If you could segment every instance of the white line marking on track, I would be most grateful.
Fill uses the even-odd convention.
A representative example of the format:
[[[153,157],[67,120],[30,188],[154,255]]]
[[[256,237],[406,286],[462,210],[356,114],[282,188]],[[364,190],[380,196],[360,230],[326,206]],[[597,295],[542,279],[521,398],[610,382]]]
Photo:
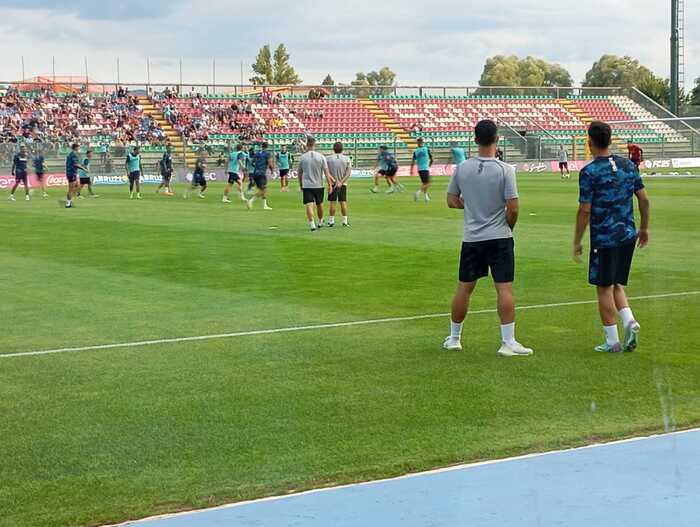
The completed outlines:
[[[191,342],[273,334],[369,325],[421,320],[445,317],[449,316],[449,313],[429,314],[354,321],[257,330],[186,337],[181,337],[87,346],[0,354],[0,359],[33,356],[49,355],[63,353],[139,347],[164,344]],[[566,302],[519,306],[515,309],[520,311],[595,304],[598,300],[585,300]],[[642,300],[672,298],[699,295],[700,291],[680,292],[630,297],[629,300]],[[495,308],[468,312],[470,316],[495,313]]]
[[[324,487],[305,491],[238,502],[207,508],[160,515],[109,525],[103,527],[121,527],[139,524],[157,520],[181,517],[240,507],[247,505],[298,498],[306,495],[357,487],[361,487],[437,474],[471,469],[486,466],[568,453],[605,447],[613,447],[617,445],[653,440],[700,432],[700,428],[687,429],[644,436],[639,436],[569,448],[526,454],[510,457],[487,460],[470,463],[455,465],[418,472],[413,472],[393,477],[334,486]]]

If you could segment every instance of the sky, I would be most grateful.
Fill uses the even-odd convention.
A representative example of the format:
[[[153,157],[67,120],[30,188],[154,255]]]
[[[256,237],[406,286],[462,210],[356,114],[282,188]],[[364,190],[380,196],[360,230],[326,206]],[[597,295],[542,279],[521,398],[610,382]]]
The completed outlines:
[[[296,0],[289,2],[258,0],[254,3],[225,0],[192,1],[118,0],[99,2],[92,0],[0,0],[0,81],[14,81],[22,77],[21,60],[24,56],[25,76],[50,75],[54,56],[57,75],[85,73],[85,57],[90,78],[96,81],[117,82],[117,57],[121,82],[145,83],[149,58],[151,83],[177,83],[182,60],[184,83],[212,83],[215,58],[217,84],[240,83],[242,61],[246,83],[251,74],[250,66],[261,45],[284,43],[300,76],[306,84],[319,84],[328,72],[338,82],[350,82],[358,71],[376,70],[386,65],[395,71],[400,85],[468,86],[477,84],[486,58],[498,54],[533,55],[568,68],[578,85],[593,62],[606,53],[633,56],[660,76],[669,77],[670,0],[493,0],[489,2],[465,0],[419,2],[415,0]],[[700,23],[700,2],[689,0],[686,7],[686,85],[700,75]]]

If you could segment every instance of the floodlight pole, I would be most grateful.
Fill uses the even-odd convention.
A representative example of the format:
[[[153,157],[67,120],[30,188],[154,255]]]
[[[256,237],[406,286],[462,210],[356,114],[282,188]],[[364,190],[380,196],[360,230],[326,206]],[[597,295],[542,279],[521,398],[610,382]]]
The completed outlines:
[[[679,107],[679,89],[680,79],[679,56],[680,47],[679,10],[679,0],[671,0],[671,66],[670,81],[671,85],[670,102],[670,110],[674,115],[678,115]]]

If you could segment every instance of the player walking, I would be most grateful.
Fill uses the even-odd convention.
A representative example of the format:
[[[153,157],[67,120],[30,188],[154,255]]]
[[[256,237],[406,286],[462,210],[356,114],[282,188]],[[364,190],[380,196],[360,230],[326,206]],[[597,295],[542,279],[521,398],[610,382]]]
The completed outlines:
[[[238,144],[235,150],[233,150],[229,147],[227,152],[228,160],[228,180],[224,191],[223,202],[226,203],[231,203],[229,195],[233,185],[237,185],[238,190],[241,201],[246,201],[242,186],[242,176],[244,173],[244,169],[245,157],[242,144]]]
[[[290,169],[290,166],[293,160],[285,145],[283,145],[280,152],[276,154],[276,160],[279,173],[281,189],[282,192],[288,192],[288,177]]]
[[[635,166],[636,166],[638,170],[640,166],[644,159],[643,156],[643,149],[639,146],[635,144],[631,141],[628,141],[627,145],[628,153],[629,158]]]
[[[451,147],[451,151],[453,163],[455,167],[460,164],[466,160],[466,153],[464,148],[459,147],[456,143],[452,143]]]
[[[272,210],[267,201],[267,172],[273,170],[273,161],[272,156],[268,149],[268,142],[263,142],[261,146],[261,150],[254,154],[253,162],[254,168],[253,177],[253,181],[258,190],[256,194],[251,197],[246,203],[247,208],[251,210],[256,198],[261,198],[263,201],[263,210]]]
[[[14,194],[21,182],[24,186],[25,192],[25,201],[30,201],[28,181],[28,173],[27,169],[29,158],[26,147],[27,146],[21,145],[19,151],[13,158],[11,173],[15,178],[15,181],[8,199],[11,201],[16,201]]]
[[[33,160],[35,174],[38,182],[40,186],[42,193],[42,198],[48,198],[48,194],[46,191],[46,179],[45,181],[46,169],[45,158],[43,154],[38,150]]]
[[[334,187],[336,183],[330,172],[326,158],[321,154],[315,151],[315,139],[312,137],[307,137],[307,151],[301,157],[299,163],[299,174],[298,176],[300,188],[303,193],[303,201],[310,230],[313,232],[317,230],[317,225],[314,219],[314,210],[318,218],[318,229],[322,228],[324,213],[323,209],[324,193],[324,185],[323,178],[325,174],[330,193],[330,189]]]
[[[511,166],[495,158],[498,139],[498,128],[493,121],[485,120],[478,123],[475,129],[475,140],[479,147],[478,156],[465,161],[456,168],[448,186],[447,203],[450,208],[464,210],[464,236],[461,251],[458,286],[452,303],[451,332],[444,342],[443,347],[449,350],[462,350],[461,335],[463,323],[468,310],[470,298],[479,279],[488,275],[490,269],[498,295],[498,312],[501,322],[501,346],[497,354],[508,357],[532,355],[533,351],[515,340],[515,304],[513,294],[513,286],[515,265],[513,231],[518,218],[519,204],[515,173]]]
[[[155,191],[157,195],[162,188],[165,188],[165,196],[173,196],[172,184],[171,183],[173,172],[172,149],[170,145],[167,145],[164,153],[159,163],[159,169],[161,177],[161,181]]]
[[[589,283],[597,287],[599,310],[604,329],[606,342],[594,349],[600,352],[634,351],[638,345],[640,326],[636,320],[630,307],[624,289],[628,282],[635,245],[643,248],[649,243],[649,215],[650,203],[638,169],[633,162],[610,153],[612,130],[606,122],[592,122],[588,131],[590,149],[595,159],[580,171],[579,180],[580,192],[573,251],[574,260],[580,263],[583,252],[582,239],[586,229],[590,225],[590,236]],[[641,219],[640,229],[637,233],[634,217],[633,195],[637,197]],[[620,316],[624,329],[624,343],[620,343],[616,315]]]
[[[201,200],[205,198],[204,192],[207,190],[207,183],[205,175],[205,171],[207,167],[207,162],[203,151],[200,151],[195,164],[195,167],[192,178],[191,187],[185,190],[184,196],[185,200],[189,197],[189,193],[194,191],[199,188],[198,196]]]
[[[92,186],[92,180],[90,174],[90,165],[92,157],[93,151],[89,149],[86,152],[85,157],[82,162],[82,166],[79,170],[79,184],[80,186],[77,195],[78,198],[82,199],[81,192],[86,184],[91,197],[95,198],[100,197],[94,193]]]
[[[136,199],[141,200],[140,187],[140,180],[143,175],[143,170],[140,153],[140,148],[137,146],[133,148],[132,152],[127,154],[125,163],[129,182],[129,199],[133,199],[134,195],[134,186],[136,189]]]
[[[79,190],[78,171],[83,169],[79,161],[78,153],[79,149],[79,145],[76,143],[71,144],[71,151],[66,159],[66,177],[68,184],[68,189],[65,204],[65,208],[73,208],[72,200]]]
[[[410,173],[413,174],[414,167],[417,165],[419,175],[421,182],[421,186],[419,190],[414,193],[414,201],[418,201],[421,194],[423,194],[425,203],[431,202],[428,193],[431,181],[430,168],[433,163],[433,157],[428,147],[424,146],[424,140],[420,137],[417,141],[418,146],[414,151],[410,169]]]
[[[558,156],[559,160],[559,167],[562,180],[566,179],[570,179],[570,173],[568,165],[568,153],[564,146],[560,145]]]
[[[340,206],[342,219],[342,227],[349,227],[347,197],[347,184],[352,172],[352,164],[350,159],[346,156],[342,154],[343,150],[343,144],[337,141],[334,145],[334,154],[327,156],[326,160],[330,174],[335,183],[329,192],[328,198],[329,204],[329,212],[328,227],[335,227],[336,202],[340,202]]]

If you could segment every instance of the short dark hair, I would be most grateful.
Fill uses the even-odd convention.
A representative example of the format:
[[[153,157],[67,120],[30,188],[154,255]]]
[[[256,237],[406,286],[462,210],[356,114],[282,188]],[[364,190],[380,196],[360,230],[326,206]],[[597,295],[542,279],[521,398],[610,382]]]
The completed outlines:
[[[339,154],[343,152],[343,146],[342,142],[338,141],[339,142],[335,142],[333,147],[334,153]]]
[[[314,138],[310,136],[308,137],[307,138],[307,148],[311,148],[315,146],[316,142],[315,138]]]
[[[93,152],[93,150],[92,149],[88,149],[86,152],[86,155],[94,153]]]
[[[423,138],[419,138],[415,141],[418,143],[424,143],[424,139]]]
[[[383,150],[388,150],[388,147],[386,145],[382,145],[378,147],[380,148],[378,149]]]
[[[590,123],[588,130],[588,135],[595,147],[602,149],[610,147],[612,140],[612,131],[610,125],[601,121],[594,121]]]
[[[243,149],[243,145],[240,143],[239,142],[236,146],[236,151],[241,151]]]
[[[486,147],[493,145],[497,141],[498,135],[498,126],[491,120],[486,119],[479,122],[474,129],[476,143],[481,146]]]
[[[261,145],[262,149],[267,149],[269,145],[268,144],[267,142],[263,142]]]
[[[71,145],[71,149],[74,150],[79,148],[79,144],[78,143],[74,143]]]

